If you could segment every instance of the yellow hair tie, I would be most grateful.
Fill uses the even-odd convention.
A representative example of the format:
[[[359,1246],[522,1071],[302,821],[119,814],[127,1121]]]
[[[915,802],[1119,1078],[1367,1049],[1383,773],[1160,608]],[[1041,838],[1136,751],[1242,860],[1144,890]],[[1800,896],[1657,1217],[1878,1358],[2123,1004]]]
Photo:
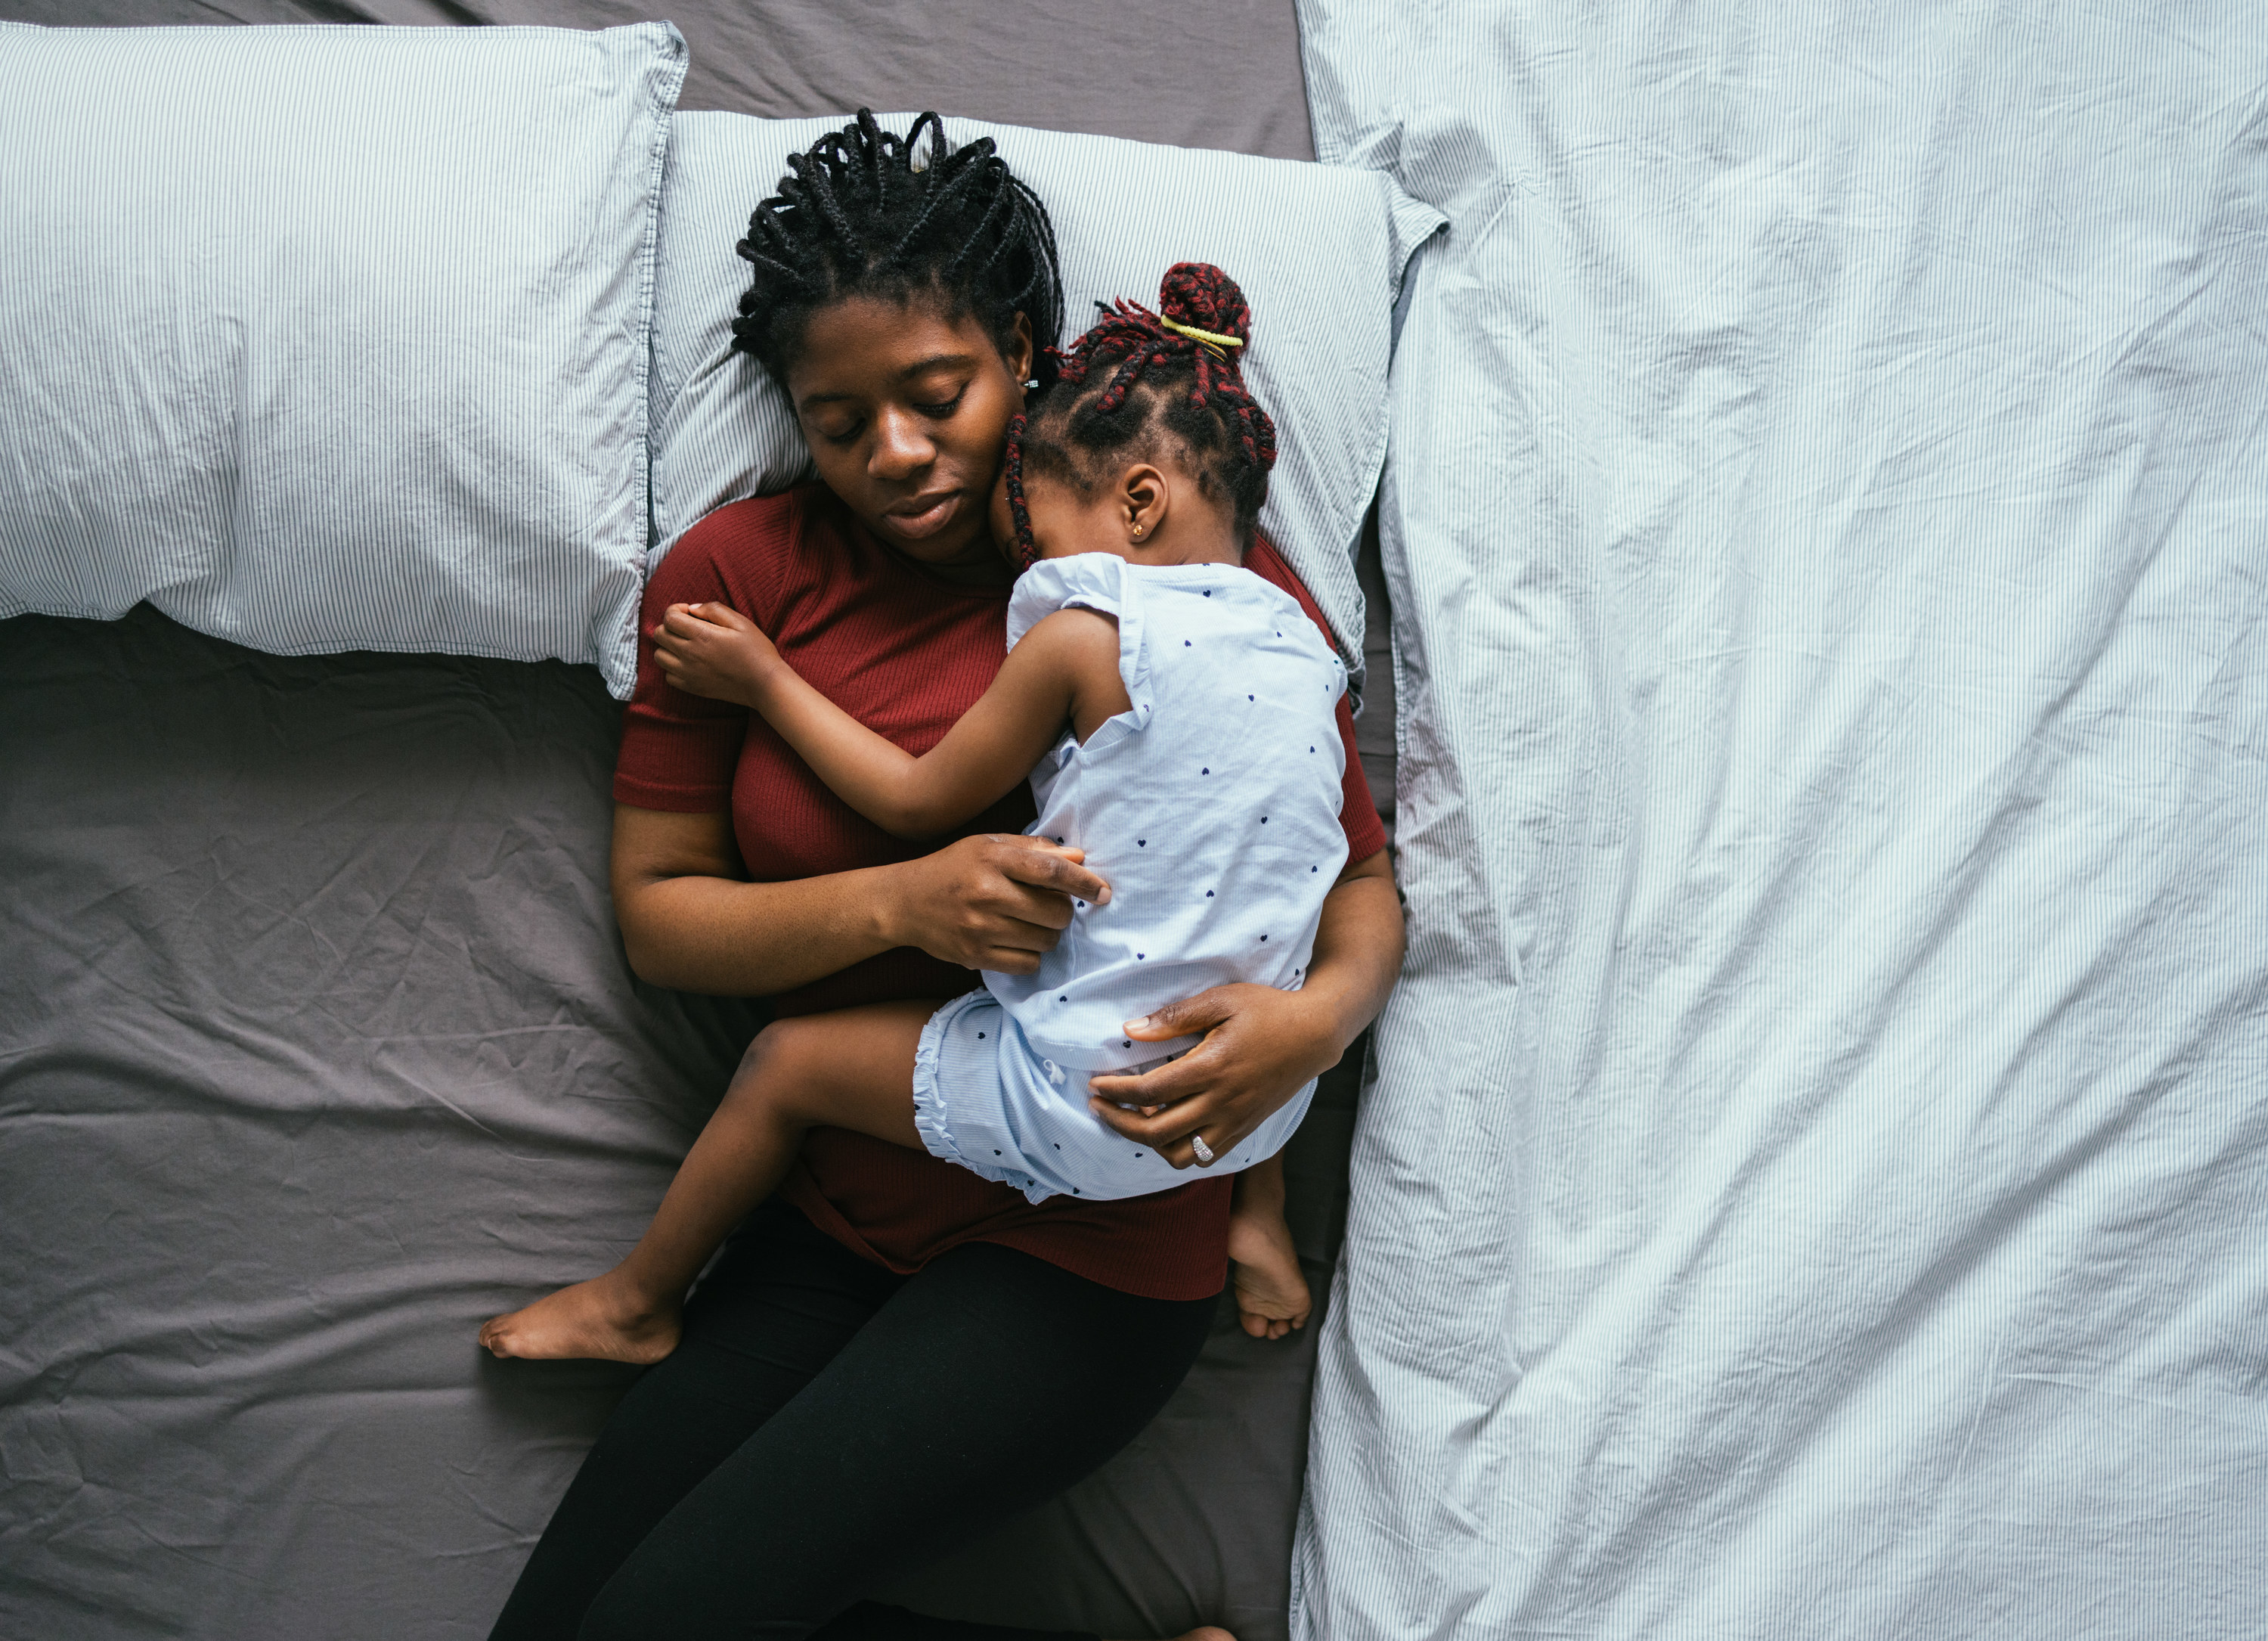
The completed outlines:
[[[1161,315],[1158,321],[1162,328],[1201,343],[1217,347],[1240,347],[1245,344],[1242,338],[1209,331],[1194,327],[1182,324]]]

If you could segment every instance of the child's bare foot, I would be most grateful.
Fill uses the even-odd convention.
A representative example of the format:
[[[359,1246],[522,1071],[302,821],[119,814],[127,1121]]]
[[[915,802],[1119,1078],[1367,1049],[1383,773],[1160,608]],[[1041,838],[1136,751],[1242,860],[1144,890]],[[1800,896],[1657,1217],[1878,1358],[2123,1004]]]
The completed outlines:
[[[1270,1209],[1247,1210],[1241,1205],[1229,1219],[1228,1253],[1234,1265],[1233,1280],[1241,1325],[1254,1338],[1279,1339],[1307,1323],[1313,1300],[1282,1212]]]
[[[490,1319],[480,1331],[479,1342],[497,1356],[538,1359],[581,1358],[611,1360],[642,1365],[659,1361],[674,1350],[680,1337],[680,1312],[675,1305],[656,1310],[612,1274],[567,1287],[523,1309]]]

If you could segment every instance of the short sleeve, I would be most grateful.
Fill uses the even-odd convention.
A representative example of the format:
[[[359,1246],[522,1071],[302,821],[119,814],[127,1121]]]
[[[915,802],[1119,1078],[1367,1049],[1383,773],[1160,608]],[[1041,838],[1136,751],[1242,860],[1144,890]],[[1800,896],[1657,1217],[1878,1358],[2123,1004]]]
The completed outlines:
[[[764,626],[770,614],[762,594],[768,556],[764,549],[781,509],[769,499],[719,509],[686,533],[656,571],[642,600],[636,685],[625,715],[613,788],[615,801],[635,807],[683,813],[723,812],[729,808],[734,771],[747,728],[747,708],[681,692],[668,684],[655,662],[652,632],[669,604],[722,602]]]
[[[1093,609],[1116,617],[1124,617],[1132,592],[1126,561],[1107,552],[1090,552],[1035,562],[1020,574],[1012,591],[1006,619],[1006,646],[1011,650],[1035,625],[1057,611],[1072,606]]]

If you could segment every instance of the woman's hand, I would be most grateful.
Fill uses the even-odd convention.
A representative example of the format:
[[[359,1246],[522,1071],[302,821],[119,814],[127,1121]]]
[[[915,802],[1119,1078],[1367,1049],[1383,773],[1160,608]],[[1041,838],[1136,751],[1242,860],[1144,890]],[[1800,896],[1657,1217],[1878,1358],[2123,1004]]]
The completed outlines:
[[[1334,1065],[1377,1015],[1400,967],[1403,946],[1403,914],[1384,850],[1347,869],[1326,901],[1305,988],[1292,993],[1249,983],[1215,987],[1124,1024],[1128,1037],[1150,1043],[1202,1033],[1204,1040],[1178,1059],[1142,1076],[1101,1076],[1090,1080],[1091,1106],[1100,1120],[1130,1140],[1145,1142],[1177,1169],[1198,1163],[1191,1138],[1201,1135],[1214,1157],[1226,1156],[1316,1075]]]
[[[782,664],[775,646],[755,624],[730,606],[713,602],[695,605],[672,603],[652,632],[656,662],[671,686],[689,694],[733,702],[753,709],[758,706],[757,691],[764,668]]]
[[[1071,920],[1073,897],[1107,903],[1108,885],[1079,863],[1079,854],[1036,838],[999,834],[963,839],[919,860],[784,882],[747,882],[727,814],[683,814],[616,805],[611,878],[616,913],[634,972],[650,983],[711,994],[763,997],[805,986],[895,947],[916,945],[951,963],[1029,973]]]
[[[1305,992],[1285,992],[1258,984],[1235,984],[1214,988],[1168,1006],[1123,1028],[1136,1040],[1155,1042],[1200,1034],[1204,1040],[1179,1058],[1142,1076],[1101,1076],[1090,1080],[1091,1106],[1103,1121],[1134,1141],[1146,1142],[1177,1169],[1197,1162],[1190,1137],[1201,1133],[1216,1156],[1226,1156],[1307,1082],[1339,1061],[1344,1049],[1335,1016]]]
[[[1035,837],[995,833],[968,837],[921,858],[888,869],[898,880],[885,917],[887,944],[917,947],[944,961],[1016,975],[1033,972],[1073,918],[1073,899],[1108,905],[1111,891],[1101,878],[1081,864],[1084,854]]]

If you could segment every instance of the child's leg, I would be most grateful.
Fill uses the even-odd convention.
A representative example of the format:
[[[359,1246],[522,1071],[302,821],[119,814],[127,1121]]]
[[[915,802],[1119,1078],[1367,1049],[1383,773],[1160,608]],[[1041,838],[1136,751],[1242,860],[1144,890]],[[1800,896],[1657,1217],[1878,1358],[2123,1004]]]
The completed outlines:
[[[1228,1253],[1235,1266],[1233,1280],[1241,1326],[1254,1338],[1278,1339],[1304,1326],[1312,1310],[1312,1299],[1284,1216],[1285,1186],[1281,1152],[1236,1175],[1229,1229]]]
[[[679,1311],[687,1288],[733,1228],[777,1186],[811,1126],[837,1126],[920,1149],[911,1097],[916,1047],[935,1004],[917,1002],[875,1005],[774,1023],[752,1044],[717,1111],[690,1149],[645,1236],[615,1269],[485,1324],[480,1341],[498,1356],[603,1358],[644,1364],[666,1356],[677,1343]]]

